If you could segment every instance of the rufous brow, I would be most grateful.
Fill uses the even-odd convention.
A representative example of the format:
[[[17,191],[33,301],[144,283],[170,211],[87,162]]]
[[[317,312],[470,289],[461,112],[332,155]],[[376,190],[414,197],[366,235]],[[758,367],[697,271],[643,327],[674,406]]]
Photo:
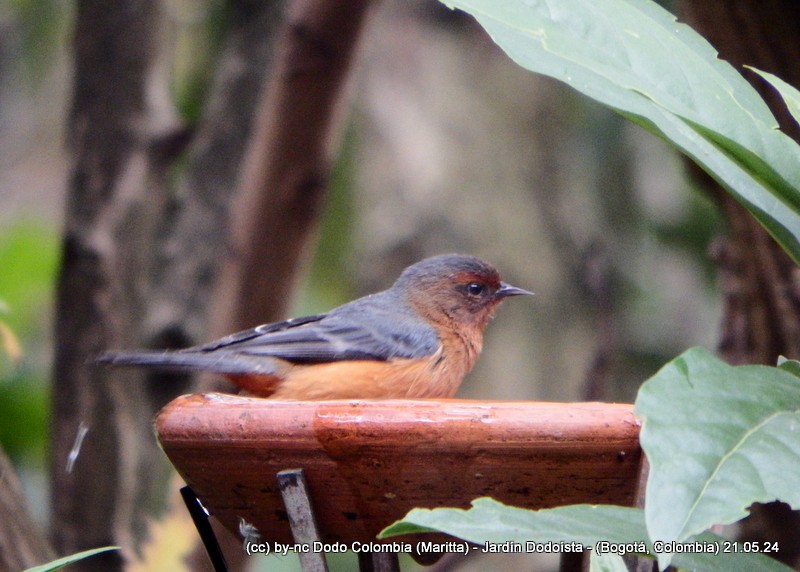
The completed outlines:
[[[500,283],[499,277],[495,275],[479,274],[471,272],[458,272],[453,277],[453,281],[460,284],[466,284],[472,282],[486,283],[494,287],[499,287]]]

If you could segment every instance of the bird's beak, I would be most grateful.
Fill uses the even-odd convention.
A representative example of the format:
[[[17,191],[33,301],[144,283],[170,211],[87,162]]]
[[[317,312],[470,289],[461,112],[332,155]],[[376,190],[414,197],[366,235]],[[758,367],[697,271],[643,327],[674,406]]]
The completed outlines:
[[[533,295],[533,293],[529,291],[519,288],[503,282],[501,282],[500,287],[496,292],[495,296],[499,298],[503,298],[511,296],[526,295]]]

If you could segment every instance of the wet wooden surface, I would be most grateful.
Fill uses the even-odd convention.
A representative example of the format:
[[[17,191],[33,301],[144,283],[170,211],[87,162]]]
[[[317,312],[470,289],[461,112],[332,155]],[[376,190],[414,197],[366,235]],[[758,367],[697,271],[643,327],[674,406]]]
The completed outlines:
[[[380,530],[416,507],[454,506],[468,508],[472,499],[486,495],[514,506],[538,508],[577,503],[610,503],[633,506],[641,455],[638,443],[639,424],[630,405],[587,403],[499,402],[463,400],[406,400],[306,402],[269,400],[214,394],[198,394],[176,398],[156,418],[156,428],[163,450],[203,503],[230,531],[238,532],[241,519],[255,526],[267,541],[292,542],[275,475],[283,469],[304,468],[323,539],[327,542],[371,542]]]

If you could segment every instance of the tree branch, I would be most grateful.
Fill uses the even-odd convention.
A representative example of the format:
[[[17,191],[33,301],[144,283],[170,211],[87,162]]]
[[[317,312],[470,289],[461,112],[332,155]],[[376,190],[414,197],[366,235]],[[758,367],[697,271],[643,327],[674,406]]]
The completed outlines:
[[[163,238],[158,245],[145,328],[146,348],[178,348],[199,343],[206,336],[209,304],[225,250],[225,239],[229,230],[230,205],[235,199],[235,192],[244,155],[253,130],[254,117],[265,83],[273,66],[277,28],[282,21],[286,2],[282,1],[263,2],[248,0],[230,1],[230,21],[221,55],[218,59],[213,82],[201,122],[189,147],[186,174],[179,182],[161,226],[160,234]]]
[[[231,229],[230,254],[224,261],[213,324],[217,335],[281,317],[286,311],[298,269],[316,225],[342,130],[345,109],[348,73],[370,0],[293,0],[281,33],[275,67],[259,115],[257,127],[247,155]]]

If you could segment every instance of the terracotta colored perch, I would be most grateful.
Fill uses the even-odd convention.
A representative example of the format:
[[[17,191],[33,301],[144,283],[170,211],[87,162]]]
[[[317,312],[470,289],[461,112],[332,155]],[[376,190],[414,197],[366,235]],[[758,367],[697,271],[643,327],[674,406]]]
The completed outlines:
[[[474,497],[489,496],[513,506],[540,508],[576,503],[612,503],[633,506],[640,468],[639,425],[629,405],[590,403],[497,402],[462,400],[411,400],[306,402],[269,400],[200,393],[176,399],[157,416],[156,427],[163,450],[206,507],[230,530],[237,534],[241,518],[256,526],[266,541],[291,542],[291,535],[275,477],[281,469],[304,468],[324,542],[371,542],[380,530],[416,507],[453,506],[467,508]]]

